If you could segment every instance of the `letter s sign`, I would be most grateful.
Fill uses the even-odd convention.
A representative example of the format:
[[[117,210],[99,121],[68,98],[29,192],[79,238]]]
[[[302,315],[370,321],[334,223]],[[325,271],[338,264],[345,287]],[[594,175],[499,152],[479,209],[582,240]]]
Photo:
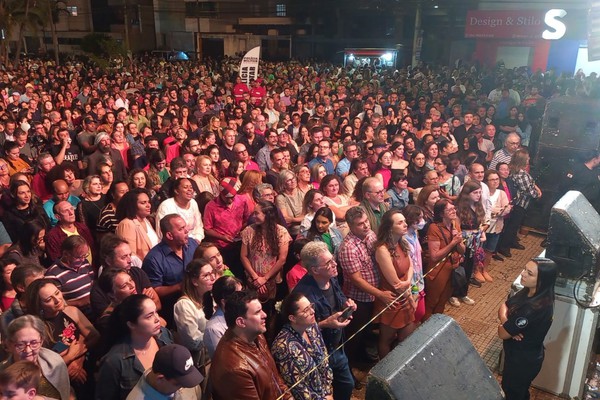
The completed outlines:
[[[567,12],[563,9],[550,9],[545,15],[544,21],[547,26],[554,31],[548,29],[544,30],[542,34],[542,38],[548,40],[556,40],[560,39],[565,35],[566,31],[566,26],[560,19],[567,15]]]

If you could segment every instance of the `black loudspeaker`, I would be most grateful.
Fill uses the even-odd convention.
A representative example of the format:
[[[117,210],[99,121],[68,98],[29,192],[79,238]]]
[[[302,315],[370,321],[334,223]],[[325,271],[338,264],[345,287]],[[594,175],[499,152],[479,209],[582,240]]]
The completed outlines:
[[[540,140],[540,145],[564,149],[587,150],[598,149],[600,146],[600,102],[594,99],[579,97],[560,97],[551,100],[547,103],[542,122],[542,126]]]
[[[552,208],[549,221],[548,240],[546,255],[557,263],[559,276],[566,279],[577,279],[584,275],[588,276],[590,281],[595,281],[598,275],[600,263],[600,216],[584,196],[578,191],[568,191]]]
[[[573,166],[581,160],[583,154],[591,150],[600,150],[600,102],[587,98],[561,97],[548,102],[544,113],[539,141],[535,155],[532,154],[532,166],[531,173],[543,193],[542,198],[533,202],[528,210],[524,225],[544,231],[547,227],[551,208],[566,191],[567,174],[573,170]]]
[[[429,400],[433,399],[456,400],[497,400],[504,399],[503,393],[498,383],[465,334],[454,320],[446,315],[436,313],[374,367],[369,373],[365,399],[370,400]]]

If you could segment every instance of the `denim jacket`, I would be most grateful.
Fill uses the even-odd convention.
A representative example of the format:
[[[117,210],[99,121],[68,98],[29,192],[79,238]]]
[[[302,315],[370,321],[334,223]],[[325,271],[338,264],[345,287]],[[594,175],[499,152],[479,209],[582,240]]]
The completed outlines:
[[[308,300],[315,305],[315,318],[318,323],[333,314],[344,309],[347,298],[343,293],[336,278],[331,278],[330,281],[337,304],[332,305],[330,304],[315,280],[310,274],[306,274],[300,281],[292,292],[299,292],[305,295]],[[330,353],[341,343],[332,343],[334,337],[340,333],[338,329],[326,328],[322,328],[321,331],[327,349]]]
[[[136,356],[129,340],[115,344],[104,358],[101,365],[97,382],[95,399],[99,400],[124,400],[145,372],[144,368],[139,360]],[[170,331],[163,327],[160,332],[155,338],[160,348],[173,342],[173,337]]]

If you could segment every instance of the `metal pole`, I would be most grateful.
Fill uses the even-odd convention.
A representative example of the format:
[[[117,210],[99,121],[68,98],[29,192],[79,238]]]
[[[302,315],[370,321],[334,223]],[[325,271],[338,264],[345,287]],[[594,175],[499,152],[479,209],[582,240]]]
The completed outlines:
[[[197,15],[197,35],[196,39],[197,41],[196,45],[197,51],[197,61],[201,61],[202,59],[202,41],[201,32],[200,15],[200,11],[199,0],[196,0],[197,10],[196,9]]]
[[[127,4],[127,0],[123,0],[124,8],[124,33],[125,37],[124,39],[126,52],[129,53],[130,51],[129,30],[129,20]]]

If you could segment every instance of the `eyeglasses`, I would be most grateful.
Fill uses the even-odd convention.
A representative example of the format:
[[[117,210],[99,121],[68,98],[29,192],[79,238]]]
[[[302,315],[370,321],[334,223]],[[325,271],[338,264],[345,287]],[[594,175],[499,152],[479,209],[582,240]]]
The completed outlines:
[[[216,273],[213,271],[208,273],[202,274],[198,277],[203,280],[210,280],[212,278],[216,277]]]
[[[242,154],[247,152],[247,149],[243,149],[245,150],[236,151],[235,154]]]
[[[334,259],[332,257],[331,259],[324,264],[325,265],[320,266],[320,268],[322,267],[329,268],[337,265]]]
[[[310,303],[309,306],[300,311],[299,314],[304,315],[310,315],[311,312],[314,312],[315,308],[315,304],[314,303]]]
[[[372,193],[378,195],[383,195],[385,193],[385,189],[383,189],[379,191],[369,191],[369,193]]]
[[[72,256],[73,259],[80,260],[87,259],[90,255],[89,251],[88,253],[85,254],[81,256],[77,256],[73,255]]]
[[[38,340],[31,340],[33,341],[23,342],[18,342],[14,344],[14,347],[17,351],[22,352],[28,347],[32,348],[30,349],[32,350],[36,350],[40,348],[42,344],[42,341]]]

